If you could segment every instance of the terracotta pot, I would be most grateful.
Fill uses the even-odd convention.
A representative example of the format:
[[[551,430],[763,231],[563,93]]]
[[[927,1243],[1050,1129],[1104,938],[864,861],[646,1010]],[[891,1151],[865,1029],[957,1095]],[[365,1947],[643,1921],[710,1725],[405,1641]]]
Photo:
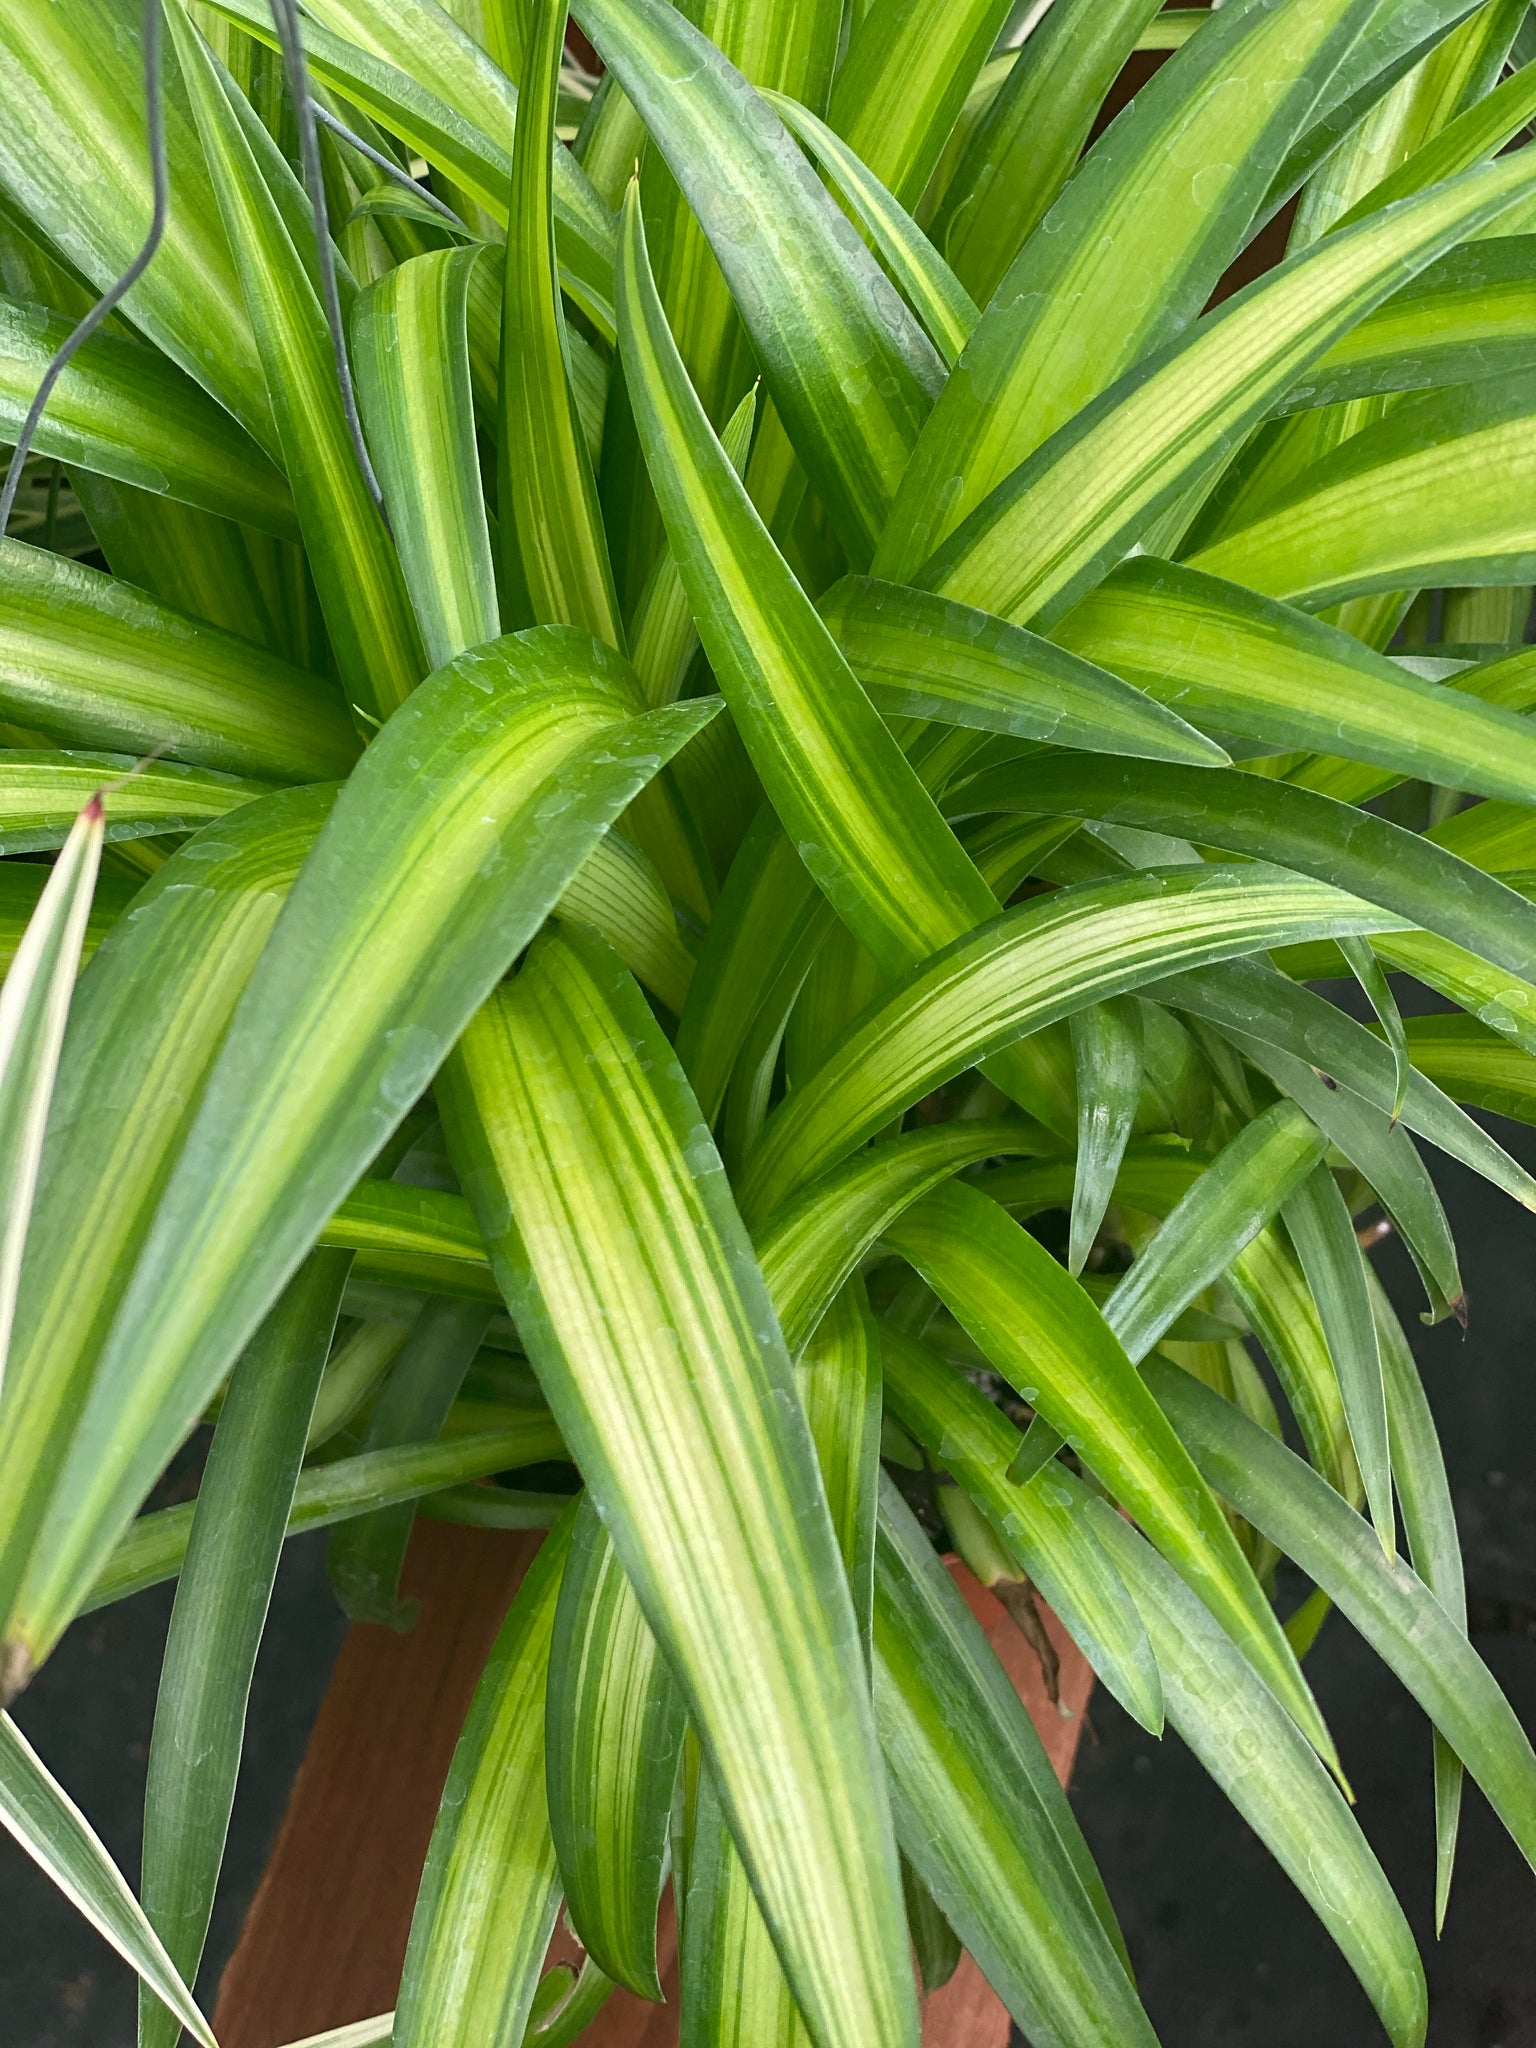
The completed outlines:
[[[263,1877],[222,1984],[213,2024],[223,2048],[269,2048],[390,2009],[394,2002],[420,1870],[452,1751],[483,1661],[540,1537],[481,1531],[423,1520],[417,1525],[405,1572],[405,1591],[421,1600],[420,1618],[410,1634],[356,1625],[344,1641]],[[1093,1674],[1052,1616],[1044,1617],[1061,1658],[1061,1712],[1047,1700],[1037,1658],[997,1601],[955,1560],[950,1568],[1032,1714],[1063,1783],[1072,1769]],[[967,1954],[950,1983],[924,2002],[924,2048],[1006,2048],[1008,2014]],[[618,1991],[585,2039],[598,2048],[675,2048],[676,2002],[660,2008]],[[675,1933],[667,1910],[660,1932],[665,1983],[675,1999]],[[556,1958],[576,1953],[563,1931],[550,1951]]]

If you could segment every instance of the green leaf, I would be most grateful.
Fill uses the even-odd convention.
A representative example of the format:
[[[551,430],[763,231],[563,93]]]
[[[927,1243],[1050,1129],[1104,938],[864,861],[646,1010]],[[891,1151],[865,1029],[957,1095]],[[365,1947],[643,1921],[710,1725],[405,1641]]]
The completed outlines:
[[[1162,1671],[1170,1721],[1300,1889],[1350,1964],[1398,2048],[1421,2048],[1429,2007],[1422,1966],[1403,1911],[1343,1798],[1268,1694],[1179,1579],[1127,1525],[1078,1483],[1074,1492],[1131,1586],[1148,1626]]]
[[[989,1360],[1068,1443],[1168,1556],[1326,1760],[1334,1762],[1333,1745],[1271,1609],[1219,1509],[1172,1430],[1158,1426],[1155,1404],[1122,1346],[1076,1281],[1000,1207],[972,1188],[951,1183],[909,1208],[886,1238],[934,1289]]]
[[[750,754],[810,873],[877,959],[898,970],[994,912],[994,900],[901,755],[900,747],[859,687],[761,521],[698,403],[674,344],[651,276],[637,199],[632,192],[625,206],[618,277],[621,347],[629,395],[677,565],[704,647]]]
[[[1385,392],[1468,383],[1529,370],[1536,352],[1536,237],[1509,234],[1451,250],[1339,339],[1283,397],[1279,409],[1288,412]]]
[[[6,539],[0,542],[0,702],[14,718],[64,743],[144,753],[161,746],[198,766],[274,781],[313,781],[347,774],[359,750],[356,734],[334,687],[246,641],[158,603],[133,587],[55,554]]]
[[[1320,1317],[1338,1379],[1352,1443],[1371,1516],[1389,1561],[1397,1552],[1383,1371],[1363,1258],[1351,1216],[1337,1183],[1325,1167],[1320,1167],[1286,1198],[1283,1219],[1297,1252]]]
[[[312,10],[344,25],[343,33],[315,18],[303,20],[303,41],[312,72],[446,174],[499,223],[507,221],[512,136],[515,132],[517,93],[510,79],[458,29],[446,9],[430,5],[374,6],[324,4]],[[562,146],[554,154],[555,199],[563,286],[609,341],[613,334],[612,279],[614,239],[612,218],[569,151]],[[211,5],[261,43],[277,47],[267,0],[210,0]]]
[[[184,1977],[195,1980],[206,1938],[242,1753],[249,1688],[291,1507],[313,1401],[330,1343],[350,1259],[332,1251],[308,1260],[241,1359],[230,1381],[201,1481],[163,1662],[149,1759],[141,1888],[146,1913]],[[181,2022],[144,1986],[140,1992],[138,2048],[178,2048]]]
[[[882,1487],[876,1562],[876,1708],[904,1852],[1014,2018],[1038,2040],[1149,2045],[1156,2039],[1132,1985],[1104,1889],[1030,1718],[958,1591],[888,1479]]]
[[[660,998],[674,1014],[681,1014],[694,971],[694,957],[680,936],[675,908],[654,865],[634,842],[613,833],[596,848],[569,883],[559,903],[560,915],[589,923],[599,930],[644,986]]]
[[[686,1896],[681,1914],[679,2020],[680,2035],[693,2044],[751,2040],[755,2048],[809,2048],[811,2038],[781,1969],[726,1823],[711,1771],[701,1769],[690,1830]]]
[[[1411,1068],[1401,1016],[1386,973],[1367,940],[1353,938],[1337,941],[1340,950],[1375,1013],[1393,1053],[1395,1072],[1392,1123],[1400,1119],[1411,1077]]]
[[[127,1882],[77,1806],[49,1772],[9,1714],[0,1714],[0,1822],[69,1900],[123,1958],[205,2048],[216,2048],[213,2034],[139,1906]]]
[[[963,1168],[986,1158],[1053,1147],[1055,1140],[1027,1118],[966,1120],[908,1133],[865,1150],[805,1188],[795,1199],[775,1211],[756,1244],[759,1263],[792,1356],[800,1353],[845,1280],[903,1208]]]
[[[1367,1277],[1383,1373],[1393,1469],[1410,1556],[1419,1573],[1453,1622],[1465,1630],[1466,1606],[1464,1575],[1451,1494],[1435,1425],[1412,1352],[1380,1283],[1368,1268]],[[1438,1728],[1433,1735],[1436,1837],[1436,1933],[1443,1925],[1453,1871],[1461,1804],[1463,1765]]]
[[[0,991],[0,1384],[3,1388],[15,1317],[23,1254],[30,1228],[47,1121],[103,843],[104,807],[100,790],[87,798],[44,885]]]
[[[338,1459],[306,1468],[299,1477],[285,1533],[291,1537],[398,1503],[452,1490],[501,1472],[566,1457],[562,1436],[547,1411],[532,1409],[514,1425]],[[178,1575],[188,1544],[196,1504],[186,1503],[140,1515],[119,1540],[80,1610],[87,1613]],[[539,1496],[540,1518],[531,1525],[521,1509],[519,1526],[548,1526],[547,1496]],[[477,1486],[472,1491],[490,1507],[501,1496],[495,1491]]]
[[[1316,243],[1206,316],[1185,336],[1141,361],[1009,473],[939,549],[907,578],[1007,617],[1045,622],[1103,576],[1183,490],[1208,479],[1238,439],[1260,420],[1287,386],[1372,307],[1454,243],[1496,218],[1531,187],[1536,169],[1519,154],[1472,172]],[[1249,551],[1238,566],[1227,543],[1194,558],[1195,565],[1286,597],[1299,588],[1292,571],[1255,577]],[[892,549],[886,548],[874,563],[877,573],[893,573]]]
[[[78,810],[103,784],[124,783],[115,795],[103,835],[109,843],[172,832],[188,832],[271,791],[268,785],[161,761],[141,768],[133,756],[29,749],[0,750],[0,851],[7,855],[56,848],[66,844]]]
[[[574,15],[636,106],[705,231],[754,344],[774,406],[857,567],[865,567],[922,419],[943,378],[941,365],[911,314],[772,112],[724,58],[666,0],[581,0]],[[849,389],[841,365],[867,365]]]
[[[830,178],[850,216],[877,251],[947,365],[952,369],[979,317],[979,310],[914,220],[864,162],[834,130],[791,97],[765,89],[761,94]]]
[[[1382,419],[1303,472],[1284,495],[1245,526],[1191,557],[1196,566],[1312,608],[1367,591],[1444,582],[1463,585],[1530,582],[1536,547],[1519,483],[1536,443],[1536,373],[1527,373],[1406,397]],[[1520,163],[1525,152],[1457,182],[1502,174],[1505,162]]]
[[[501,356],[498,491],[507,585],[523,584],[536,622],[574,624],[619,648],[623,637],[594,480],[571,385],[554,248],[552,165],[558,80],[566,16],[563,0],[532,0],[532,34],[514,144]]]
[[[848,1581],[861,1640],[867,1655],[871,1624],[876,1505],[880,1469],[881,1399],[880,1335],[870,1311],[862,1279],[855,1277],[843,1286],[796,1364],[796,1385],[805,1412]]]
[[[929,593],[863,578],[841,579],[816,606],[845,659],[886,717],[922,718],[1000,732],[1071,748],[1214,766],[1224,765],[1224,750],[1125,681],[1123,661],[1100,666],[1017,626]]]
[[[525,1576],[484,1669],[452,1759],[418,1894],[391,2037],[395,2048],[478,2048],[489,2041],[521,2041],[560,1903],[559,1881],[546,1808],[544,1776],[545,1690],[558,1593],[576,1511],[575,1503],[545,1539]]]
[[[170,360],[153,349],[108,332],[96,333],[74,354],[53,391],[32,445],[38,454],[176,498],[284,538],[297,537],[291,497],[284,477],[245,431]],[[13,441],[50,362],[73,322],[40,306],[0,298],[0,436]]]
[[[1489,1030],[1477,1019],[1454,1011],[1405,1019],[1405,1030],[1415,1071],[1458,1101],[1526,1123],[1536,1122],[1536,1062],[1528,1052]]]
[[[851,32],[827,108],[830,126],[904,207],[917,206],[971,87],[1011,14],[1007,0],[882,0],[871,0]]]
[[[1339,892],[1255,863],[1234,869],[1206,867],[1144,872],[1111,882],[1082,885],[1008,910],[898,982],[852,1025],[828,1060],[772,1114],[737,1191],[748,1219],[766,1218],[813,1177],[827,1170],[931,1089],[1022,1035],[1091,1002],[1126,992],[1185,965],[1199,965],[1282,942],[1282,934],[1309,930],[1380,930],[1390,919]]]
[[[236,110],[237,90],[180,7],[172,7],[169,22],[231,247],[236,255],[298,518],[342,682],[352,701],[373,716],[384,717],[408,696],[423,674],[420,643],[393,543],[365,485],[347,426],[327,322],[318,295]]]
[[[0,862],[0,974],[9,970],[51,871],[35,863]],[[81,963],[88,961],[136,894],[140,883],[123,875],[98,874],[81,946]]]
[[[364,1454],[435,1437],[443,1427],[464,1376],[479,1349],[492,1315],[487,1302],[441,1300],[426,1303],[391,1368],[362,1432],[361,1447]],[[407,1630],[415,1624],[419,1603],[398,1600],[398,1582],[414,1520],[414,1506],[407,1501],[348,1522],[334,1533],[327,1548],[327,1572],[339,1604],[351,1620]]]
[[[24,1269],[0,1431],[0,1603],[9,1606],[67,1450],[98,1356],[189,1117],[242,989],[334,798],[330,788],[309,788],[276,794],[206,828],[165,864],[104,942],[77,990],[55,1090],[35,1209],[38,1225]]]
[[[143,108],[142,9],[134,0],[84,0],[64,13],[49,0],[17,0],[0,24],[0,87],[8,113],[0,140],[0,179],[24,213],[98,291],[124,272],[143,239],[151,215],[151,174]],[[167,61],[164,82],[167,157],[172,205],[156,259],[123,303],[125,316],[229,412],[270,456],[278,452],[272,407],[247,313],[238,265],[232,256],[183,81]]]
[[[645,1998],[662,1999],[656,1952],[657,1912],[666,1869],[673,1796],[684,1729],[684,1703],[595,1508],[585,1499],[575,1521],[555,1618],[549,1666],[546,1749],[549,1818],[570,1920],[583,1945],[608,1976]]]
[[[390,270],[361,295],[351,316],[359,403],[429,666],[436,668],[468,648],[496,638],[501,630],[494,567],[476,449],[467,331],[467,300],[480,251],[462,250],[421,255]]]
[[[1315,1124],[1294,1105],[1282,1101],[1247,1123],[1184,1193],[1111,1294],[1102,1314],[1129,1358],[1138,1365],[1195,1297],[1224,1273],[1241,1251],[1317,1168],[1325,1143]]]
[[[35,1660],[52,1642],[169,1450],[193,1420],[344,1193],[430,1080],[443,1055],[614,816],[713,708],[693,703],[642,714],[628,670],[596,642],[567,628],[544,628],[471,652],[441,671],[391,719],[348,782],[283,912],[215,1066],[127,1288],[31,1570],[31,1587],[8,1632]]]
[[[1134,1002],[1124,998],[1074,1012],[1071,1022],[1077,1081],[1078,1113],[1077,1169],[1070,1215],[1068,1271],[1080,1275],[1105,1215],[1142,1092],[1144,1073],[1141,1012]]]
[[[1073,172],[1104,98],[1150,23],[1165,24],[1156,0],[1057,0],[1036,23],[976,127],[933,220],[933,238],[970,292],[984,305]]]
[[[1402,1560],[1388,1561],[1373,1530],[1322,1480],[1280,1443],[1177,1367],[1153,1359],[1144,1375],[1213,1486],[1313,1579],[1372,1644],[1446,1736],[1526,1856],[1536,1864],[1536,1755],[1502,1692],[1458,1625]]]
[[[1331,1108],[1336,1096],[1349,1096],[1375,1111],[1379,1120],[1368,1139],[1376,1150],[1403,1137],[1389,1127],[1397,1080],[1395,1060],[1376,1037],[1323,998],[1250,960],[1153,985],[1157,999],[1215,1024],[1230,1039],[1242,1038],[1244,1055],[1274,1076],[1283,1072],[1285,1092],[1295,1092],[1318,1125],[1354,1142],[1368,1135],[1360,1127],[1360,1113],[1346,1100]],[[1426,1077],[1412,1075],[1403,1108],[1403,1124],[1462,1161],[1528,1208],[1536,1206],[1536,1181]],[[1379,1156],[1373,1169],[1387,1175]]]
[[[1400,826],[1308,791],[1232,769],[1195,770],[1164,763],[1121,764],[1105,759],[1061,756],[1006,764],[977,776],[961,793],[966,810],[1080,816],[1184,838],[1257,860],[1274,861],[1345,888],[1414,924],[1472,946],[1485,958],[1528,978],[1536,971],[1536,910],[1512,890]]]
[[[1317,90],[1372,10],[1373,0],[1306,0],[1283,10],[1255,5],[1233,8],[1165,66],[1087,155],[1053,212],[1049,233],[1032,235],[995,292],[963,360],[923,431],[874,563],[875,573],[905,583],[997,485],[1127,371],[1192,321],[1240,245],[1271,178],[1315,101]],[[1007,616],[1027,617],[1042,600],[1021,609],[1006,601],[1003,584],[982,595],[976,578],[946,593]],[[1015,549],[1014,583],[1037,567],[1037,550],[1026,541]],[[1043,531],[1059,539],[1075,525],[1056,504]],[[1158,393],[1157,411],[1169,410],[1172,394]]]
[[[1536,800],[1536,734],[1524,718],[1418,677],[1335,626],[1184,566],[1139,557],[1123,564],[1053,627],[1052,639],[1081,658],[1100,665],[1199,725],[1273,749],[1314,748],[1448,786],[1528,802]]]
[[[916,2019],[893,1846],[881,1800],[854,1616],[786,1351],[695,1104],[653,1020],[610,956],[575,934],[542,939],[509,989],[479,1014],[440,1084],[452,1148],[522,1334],[645,1615],[683,1689],[719,1780],[729,1823],[798,2003],[820,2042],[915,2041]],[[571,1231],[593,1256],[570,1259]],[[630,1224],[616,1233],[603,1222],[622,1210]]]
[[[1343,214],[1337,225],[1348,225],[1491,158],[1519,135],[1536,113],[1536,67],[1526,65],[1441,128]],[[1498,34],[1498,7],[1483,9],[1481,28]],[[1495,58],[1497,69],[1502,69],[1502,58]]]
[[[886,1403],[905,1429],[949,1471],[1015,1555],[1104,1683],[1137,1721],[1156,1735],[1164,1725],[1161,1686],[1145,1629],[1119,1575],[1091,1531],[1063,1500],[1052,1475],[1023,1484],[1008,1476],[1021,1442],[1020,1433],[971,1381],[886,1321],[880,1326]]]

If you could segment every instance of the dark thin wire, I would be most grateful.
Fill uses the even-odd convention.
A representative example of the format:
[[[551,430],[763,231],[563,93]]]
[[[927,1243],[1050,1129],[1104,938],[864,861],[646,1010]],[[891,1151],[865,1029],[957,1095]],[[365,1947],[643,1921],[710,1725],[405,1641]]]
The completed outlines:
[[[364,438],[351,375],[329,226],[318,140],[315,103],[310,95],[307,66],[295,0],[268,0],[295,107],[305,181],[314,220],[322,294],[344,414],[358,465],[370,496],[388,528],[388,513]]]
[[[151,162],[153,201],[151,223],[144,242],[132,262],[74,328],[49,363],[18,435],[0,495],[0,535],[6,533],[28,453],[51,395],[74,353],[108,318],[147,269],[163,237],[168,211],[168,184],[164,131],[161,53],[163,24],[160,0],[145,0],[143,39],[147,137]]]
[[[440,215],[457,230],[466,234],[473,232],[455,212],[385,154],[373,147],[343,123],[320,102],[311,100],[314,117],[349,146]]]

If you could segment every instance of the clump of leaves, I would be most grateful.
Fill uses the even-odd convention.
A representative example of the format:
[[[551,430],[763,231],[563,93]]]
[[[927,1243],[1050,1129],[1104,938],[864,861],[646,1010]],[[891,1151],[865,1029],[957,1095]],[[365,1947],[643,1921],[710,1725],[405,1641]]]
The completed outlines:
[[[1231,0],[1214,14],[1134,0],[575,1],[602,79],[567,54],[566,1],[158,0],[9,0],[0,23],[0,421],[19,443],[15,534],[0,542],[0,915],[15,962],[0,1005],[0,1307],[15,1313],[0,1410],[0,1668],[14,1697],[78,1613],[180,1573],[149,1770],[141,1901],[11,1722],[0,1737],[0,1815],[142,1973],[144,2048],[208,2031],[191,2004],[239,1762],[246,1693],[284,1535],[331,1522],[333,1582],[354,1616],[408,1627],[397,1579],[415,1508],[548,1534],[478,1684],[424,1873],[396,2014],[345,2036],[430,2048],[575,2039],[615,1982],[657,1997],[656,1911],[669,1874],[682,1908],[684,2038],[888,2048],[918,2039],[909,1936],[931,1983],[968,1947],[1033,2042],[1151,2042],[1106,1894],[1026,1714],[933,1548],[938,1522],[1032,1630],[1034,1587],[1131,1715],[1178,1729],[1308,1897],[1399,2045],[1423,2040],[1425,1980],[1298,1660],[1331,1603],[1364,1633],[1433,1719],[1439,1907],[1450,1884],[1463,1770],[1536,1859],[1536,1757],[1470,1642],[1447,1482],[1414,1359],[1363,1252],[1382,1213],[1413,1253],[1433,1318],[1465,1313],[1455,1251],[1419,1147],[1428,1142],[1535,1208],[1536,1185],[1463,1105],[1536,1119],[1536,654],[1521,645],[1536,552],[1536,153],[1536,50],[1507,0]],[[196,1505],[139,1512],[175,1452],[216,1419]],[[589,1958],[579,1977],[542,1967],[562,1899]],[[66,839],[81,799],[152,749],[155,761]],[[1272,1586],[1283,1553],[1317,1590],[1282,1627]],[[1403,1021],[1391,974],[1412,974],[1453,1007]],[[1167,58],[1129,105],[1116,82],[1138,48]],[[91,953],[52,1072],[78,949]]]

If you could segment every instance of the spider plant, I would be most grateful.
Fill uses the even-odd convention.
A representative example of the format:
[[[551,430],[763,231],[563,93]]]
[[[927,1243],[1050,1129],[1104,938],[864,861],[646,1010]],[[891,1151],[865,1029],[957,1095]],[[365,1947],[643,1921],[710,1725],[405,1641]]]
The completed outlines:
[[[968,1948],[1033,2043],[1152,2043],[1107,1893],[1024,1710],[938,1554],[955,1547],[1028,1618],[1037,1591],[1130,1715],[1179,1732],[1296,1882],[1402,2048],[1424,2039],[1426,1984],[1407,1922],[1362,1833],[1301,1661],[1330,1606],[1364,1634],[1433,1720],[1438,1909],[1450,1888],[1464,1771],[1536,1860],[1536,1756],[1469,1639],[1451,1498],[1418,1370],[1366,1252],[1387,1227],[1410,1249],[1433,1321],[1466,1310],[1425,1144],[1536,1209],[1536,1184],[1466,1107],[1536,1120],[1536,655],[1521,644],[1536,566],[1536,159],[1536,64],[1523,0],[1237,0],[1203,13],[1134,0],[571,0],[491,0],[6,0],[0,32],[0,426],[15,443],[16,530],[0,542],[1,869],[0,1309],[14,1313],[0,1407],[0,1674],[14,1699],[79,1613],[180,1574],[153,1735],[138,1896],[11,1721],[0,1722],[0,1815],[141,1973],[143,2048],[212,2037],[192,2001],[236,1781],[249,1680],[285,1535],[331,1523],[331,1580],[354,1618],[408,1627],[397,1579],[415,1508],[548,1532],[477,1686],[427,1856],[395,2014],[336,2038],[442,2048],[573,2040],[615,1984],[657,1998],[657,1901],[670,1880],[680,1912],[686,2041],[913,2048],[919,1999]],[[214,1424],[196,1504],[143,1511],[172,1456]],[[561,1902],[588,1958],[579,1975],[543,1967]],[[1436,990],[1444,1012],[1402,1019],[1393,974]],[[1281,1622],[1282,1555],[1316,1590]]]

